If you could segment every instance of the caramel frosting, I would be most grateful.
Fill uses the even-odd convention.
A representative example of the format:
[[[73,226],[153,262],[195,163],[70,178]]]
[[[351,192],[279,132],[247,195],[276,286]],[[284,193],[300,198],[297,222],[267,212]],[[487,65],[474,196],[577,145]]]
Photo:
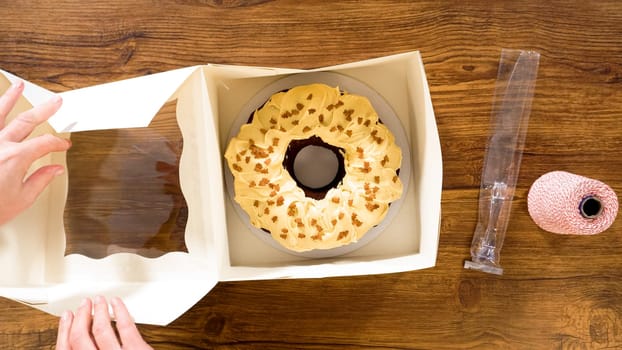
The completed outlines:
[[[255,112],[251,122],[242,126],[238,135],[231,139],[224,156],[234,177],[235,199],[248,215],[253,225],[268,231],[275,240],[288,249],[299,252],[315,249],[329,249],[355,242],[385,218],[390,203],[402,196],[403,186],[397,174],[402,158],[401,150],[395,143],[393,134],[379,121],[379,117],[367,98],[346,93],[342,94],[339,89],[321,84],[313,84],[296,87],[273,95],[265,105]],[[318,135],[324,142],[342,149],[346,174],[339,185],[329,190],[322,200],[310,199],[282,165],[290,141],[307,139]]]

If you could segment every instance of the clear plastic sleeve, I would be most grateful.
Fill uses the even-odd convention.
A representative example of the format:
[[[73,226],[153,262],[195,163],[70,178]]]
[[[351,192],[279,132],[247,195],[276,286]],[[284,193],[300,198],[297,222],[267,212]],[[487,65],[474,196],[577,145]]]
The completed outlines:
[[[500,275],[504,272],[500,265],[500,254],[509,221],[512,201],[519,171],[535,85],[540,56],[538,52],[503,49],[501,55],[491,117],[491,133],[487,146],[480,186],[478,220],[471,246],[471,261],[465,261],[464,267]]]

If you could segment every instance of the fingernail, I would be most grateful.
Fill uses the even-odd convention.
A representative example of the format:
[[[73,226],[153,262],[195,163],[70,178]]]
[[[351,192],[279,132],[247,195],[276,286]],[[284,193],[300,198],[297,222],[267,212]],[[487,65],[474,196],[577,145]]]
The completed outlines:
[[[115,307],[119,307],[124,304],[123,303],[122,299],[118,297],[112,297],[110,303]]]
[[[87,298],[83,299],[80,305],[80,307],[84,307],[87,306],[88,302],[89,304],[89,300],[90,299]]]
[[[61,99],[60,95],[54,95],[53,99],[52,97],[52,101],[54,104],[58,104],[62,102],[62,97]]]
[[[18,90],[16,89],[20,89],[23,88],[24,84],[25,83],[21,80],[18,80],[14,82],[13,81],[12,88]]]
[[[60,167],[56,169],[54,173],[54,176],[59,176],[63,174],[64,174],[65,170],[63,167]],[[84,300],[83,303],[84,305],[86,302],[86,300]]]
[[[70,318],[71,316],[71,312],[70,311],[66,311],[62,313],[61,319],[63,322],[67,322]]]
[[[101,296],[96,296],[94,299],[94,303],[97,304],[101,304],[105,303],[105,299]]]

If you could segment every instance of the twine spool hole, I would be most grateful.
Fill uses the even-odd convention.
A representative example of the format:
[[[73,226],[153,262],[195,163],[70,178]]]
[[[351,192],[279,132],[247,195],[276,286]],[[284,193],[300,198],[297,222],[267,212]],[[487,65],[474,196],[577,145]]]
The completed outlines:
[[[580,213],[584,218],[593,219],[597,217],[602,213],[603,207],[601,201],[598,197],[594,196],[585,196],[581,201],[579,205]]]

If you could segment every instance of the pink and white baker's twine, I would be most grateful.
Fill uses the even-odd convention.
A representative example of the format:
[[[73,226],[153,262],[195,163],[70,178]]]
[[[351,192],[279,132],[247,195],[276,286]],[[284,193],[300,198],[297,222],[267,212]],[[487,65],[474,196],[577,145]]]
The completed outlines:
[[[611,226],[617,216],[618,208],[618,198],[614,191],[607,185],[597,180],[562,171],[554,171],[543,175],[534,182],[529,191],[527,200],[529,214],[536,224],[544,230],[559,234],[590,235],[601,233]]]

